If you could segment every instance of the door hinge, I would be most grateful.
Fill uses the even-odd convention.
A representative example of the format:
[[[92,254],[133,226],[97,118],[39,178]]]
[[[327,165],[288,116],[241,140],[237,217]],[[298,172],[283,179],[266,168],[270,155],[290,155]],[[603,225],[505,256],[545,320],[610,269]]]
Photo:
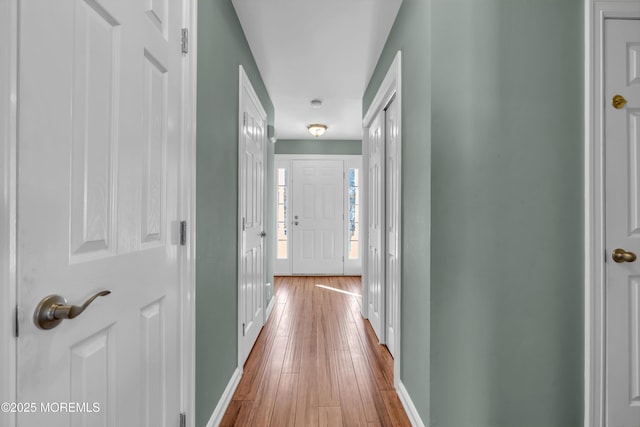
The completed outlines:
[[[15,338],[18,338],[19,336],[19,319],[18,312],[19,314],[18,307],[18,306],[15,307],[14,320],[14,334]]]
[[[180,422],[179,426],[182,427],[186,427],[186,413],[180,413]]]
[[[246,219],[244,216],[242,219],[242,231],[245,231],[246,225]]]
[[[180,224],[180,245],[184,246],[187,242],[187,221],[181,221]]]
[[[243,330],[243,336],[245,336],[246,330],[246,325],[244,322],[242,326]]]
[[[187,54],[188,52],[188,28],[182,28],[181,33],[181,50],[182,54]]]

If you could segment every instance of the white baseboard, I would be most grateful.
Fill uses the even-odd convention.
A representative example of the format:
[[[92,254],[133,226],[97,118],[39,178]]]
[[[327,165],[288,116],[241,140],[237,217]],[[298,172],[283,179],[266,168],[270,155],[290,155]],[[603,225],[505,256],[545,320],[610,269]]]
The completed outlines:
[[[238,367],[235,371],[230,380],[221,397],[208,422],[206,427],[218,427],[220,424],[225,413],[242,376],[242,370]]]
[[[269,302],[265,312],[265,318],[264,322],[266,325],[266,323],[270,316],[272,312],[275,305],[275,296],[274,294]]]
[[[405,410],[410,420],[413,427],[426,427],[420,416],[417,410],[414,405],[412,400],[402,382],[399,382],[398,386],[396,391]]]

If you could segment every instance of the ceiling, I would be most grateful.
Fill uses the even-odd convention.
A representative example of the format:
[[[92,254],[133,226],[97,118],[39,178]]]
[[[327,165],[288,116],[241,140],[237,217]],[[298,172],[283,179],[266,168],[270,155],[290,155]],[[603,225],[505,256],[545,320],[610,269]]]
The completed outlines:
[[[362,139],[362,97],[378,60],[402,0],[232,0],[235,9],[275,109],[275,132],[278,139],[312,139],[306,128],[310,123],[322,123],[328,125],[328,131],[319,139]],[[313,99],[320,99],[323,103],[320,108],[313,108],[309,102]]]

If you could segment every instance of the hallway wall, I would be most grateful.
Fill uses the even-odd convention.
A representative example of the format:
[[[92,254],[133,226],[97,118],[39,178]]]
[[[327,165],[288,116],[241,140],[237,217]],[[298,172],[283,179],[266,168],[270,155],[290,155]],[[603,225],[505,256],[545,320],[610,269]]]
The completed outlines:
[[[238,169],[238,65],[243,65],[267,113],[269,124],[273,124],[274,109],[256,66],[231,1],[199,0],[198,5],[198,67],[197,166],[197,205],[196,320],[196,426],[205,426],[237,366],[237,263]],[[268,177],[273,174],[273,144],[268,144]],[[272,197],[273,180],[267,183],[267,196]],[[268,263],[268,281],[273,282],[272,264]],[[272,212],[267,210],[267,224],[273,223]],[[268,238],[268,258],[273,249]]]
[[[362,140],[312,140],[278,140],[275,145],[275,154],[313,154],[350,155],[358,155],[362,154]]]
[[[405,0],[365,99],[365,111],[397,49],[403,50],[403,203],[404,217],[402,284],[402,379],[425,424],[433,427],[582,426],[583,406],[583,189],[583,0]],[[431,264],[417,262],[427,257]]]
[[[434,0],[432,8],[433,73],[432,124],[432,208],[433,221],[432,280],[432,368],[431,426],[580,426],[583,414],[583,220],[583,62],[583,0],[496,0],[479,2],[472,0]]]
[[[419,0],[403,0],[402,4],[379,61],[363,99],[363,112],[366,113],[398,50],[402,51],[402,235],[401,332],[402,336],[401,355],[402,372],[401,378],[423,420],[428,421],[430,393],[429,383],[430,325],[429,307],[430,303],[431,199],[431,107],[429,100],[431,96],[430,79],[430,36],[428,23],[431,1]]]

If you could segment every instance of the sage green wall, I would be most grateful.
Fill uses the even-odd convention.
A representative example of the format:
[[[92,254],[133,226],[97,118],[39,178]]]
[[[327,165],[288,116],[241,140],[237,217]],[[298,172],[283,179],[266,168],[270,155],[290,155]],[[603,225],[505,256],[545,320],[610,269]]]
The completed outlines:
[[[426,425],[433,427],[582,426],[583,404],[583,211],[583,0],[405,0],[365,99],[365,110],[398,48],[403,51],[403,175],[402,356],[403,370],[401,378]],[[430,263],[417,264],[420,258],[430,259]]]
[[[432,345],[431,426],[581,426],[583,413],[583,154],[583,0],[433,0],[432,13],[432,208]]]
[[[239,22],[230,1],[200,0],[198,4],[198,68],[197,143],[197,231],[196,297],[196,425],[200,427],[206,424],[237,366],[237,263],[238,169],[238,66],[243,66],[267,113],[269,123],[273,123],[274,109],[255,64]],[[269,144],[270,166],[272,170],[273,146]]]
[[[402,366],[401,379],[423,419],[428,421],[429,399],[429,388],[430,318],[429,313],[430,295],[431,185],[431,148],[430,131],[431,127],[430,104],[430,57],[428,24],[430,0],[404,0],[363,100],[363,112],[367,111],[398,50],[402,51],[402,252],[401,331],[402,335],[401,356]]]
[[[275,144],[275,154],[315,154],[322,155],[326,154],[337,155],[361,155],[362,151],[362,140],[323,140],[278,140]]]

